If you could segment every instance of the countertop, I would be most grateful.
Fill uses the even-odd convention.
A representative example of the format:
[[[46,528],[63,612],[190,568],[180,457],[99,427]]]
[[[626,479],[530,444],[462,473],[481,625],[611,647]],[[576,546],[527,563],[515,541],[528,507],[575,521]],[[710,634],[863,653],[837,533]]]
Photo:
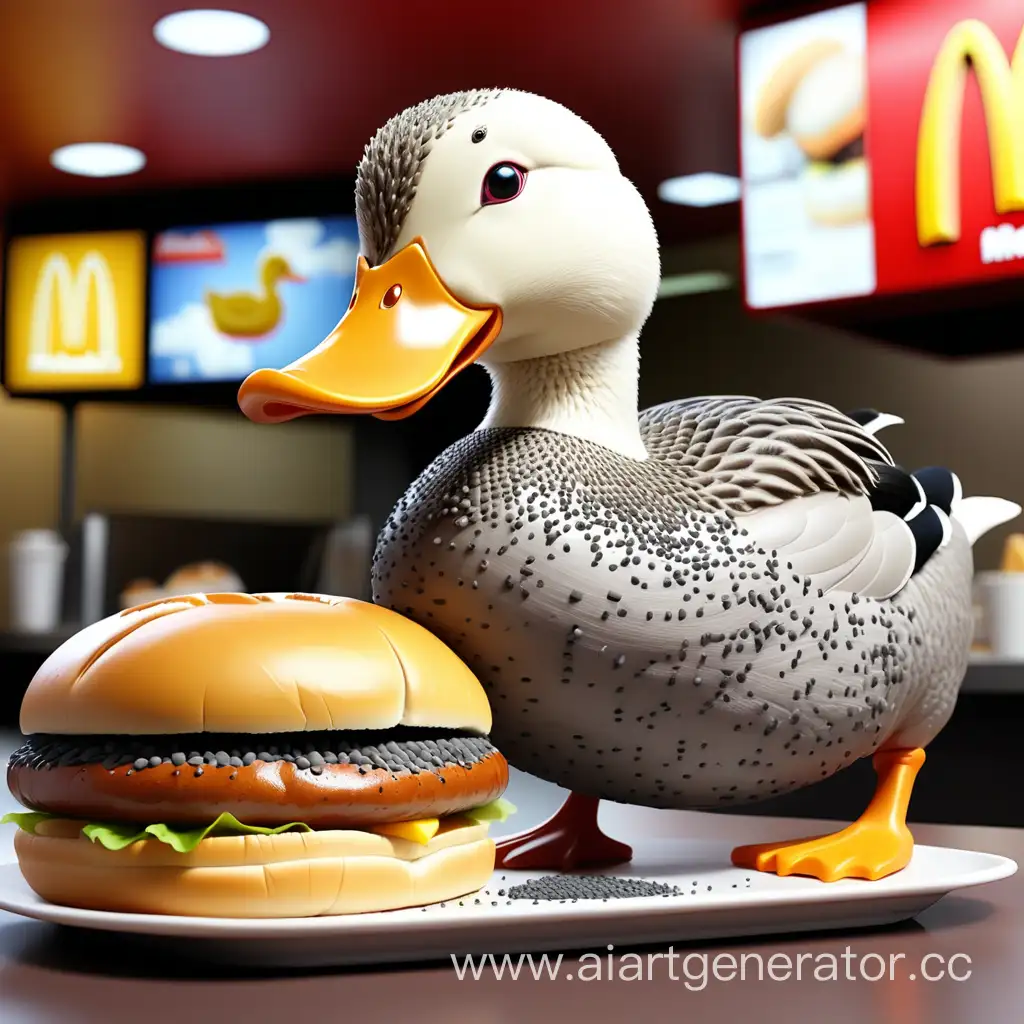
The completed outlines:
[[[184,965],[128,938],[58,928],[0,912],[0,1019],[5,1024],[86,1021],[198,1024],[248,1019],[341,1022],[376,1019],[457,1024],[511,1024],[522,1021],[618,1022],[622,1021],[773,1024],[948,1024],[973,1020],[991,1024],[1017,1024],[1024,1003],[1024,871],[1008,879],[943,898],[913,921],[885,929],[774,937],[676,947],[684,952],[730,953],[738,959],[744,952],[787,953],[794,962],[799,953],[878,954],[886,961],[900,953],[910,965],[935,952],[948,961],[956,952],[970,957],[967,980],[824,981],[710,980],[697,991],[677,968],[674,981],[665,960],[656,961],[651,980],[581,981],[485,978],[460,982],[446,963],[384,969],[327,970],[313,973],[253,971]],[[611,834],[748,839],[753,821],[744,817],[602,806],[602,823]],[[1024,865],[1024,830],[926,825],[913,826],[918,842],[1004,854]],[[561,801],[560,791],[516,772],[509,794],[517,804],[516,829],[546,817]],[[808,821],[757,817],[756,834],[767,839],[809,834]],[[0,864],[13,859],[11,828],[0,829]],[[5,760],[14,738],[0,735],[0,760]],[[14,807],[3,787],[0,813]]]

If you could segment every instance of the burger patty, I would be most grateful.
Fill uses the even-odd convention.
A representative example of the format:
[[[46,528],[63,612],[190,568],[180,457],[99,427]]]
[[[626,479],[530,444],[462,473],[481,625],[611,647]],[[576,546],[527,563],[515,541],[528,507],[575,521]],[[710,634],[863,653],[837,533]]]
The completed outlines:
[[[150,736],[81,736],[33,735],[11,756],[7,776],[12,795],[28,808],[85,820],[205,825],[227,810],[247,824],[273,826],[298,821],[315,828],[350,828],[456,814],[496,799],[508,784],[508,764],[487,738],[454,730],[402,727],[374,732],[332,731],[261,735],[213,734]]]
[[[134,772],[168,763],[178,767],[226,769],[248,767],[257,762],[291,762],[299,770],[321,775],[327,765],[355,765],[361,774],[372,769],[385,769],[393,774],[432,771],[447,765],[472,766],[497,751],[486,737],[455,731],[440,733],[434,728],[397,727],[389,730],[360,732],[342,731],[301,732],[261,735],[200,733],[188,735],[108,736],[65,736],[42,734],[33,735],[10,756],[10,767],[41,769],[98,764],[109,770],[129,766]]]

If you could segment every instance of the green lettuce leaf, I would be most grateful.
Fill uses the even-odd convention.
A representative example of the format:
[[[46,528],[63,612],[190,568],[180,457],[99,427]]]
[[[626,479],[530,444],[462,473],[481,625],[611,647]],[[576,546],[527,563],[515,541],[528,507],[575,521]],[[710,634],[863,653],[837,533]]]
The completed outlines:
[[[58,817],[58,815],[42,812],[11,812],[4,814],[0,820],[0,824],[7,824],[12,823],[17,825],[23,830],[34,834],[36,825],[42,821]]]
[[[458,812],[460,816],[467,817],[479,823],[496,822],[504,822],[518,809],[510,802],[502,797],[488,803],[466,811]]]
[[[223,812],[209,826],[186,828],[157,823],[142,827],[135,823],[119,823],[105,822],[84,824],[81,831],[88,839],[114,851],[123,849],[135,842],[156,839],[180,853],[192,852],[207,837],[254,834],[267,835],[279,834],[290,830],[313,831],[311,827],[301,822],[293,822],[275,828],[247,825],[228,812]],[[504,799],[500,798],[458,814],[479,823],[503,822],[516,812],[515,805]],[[40,821],[68,816],[39,812],[11,812],[0,818],[0,824],[13,823],[32,834]]]
[[[138,841],[153,838],[170,846],[178,853],[187,853],[193,851],[201,841],[211,836],[222,836],[256,834],[263,835],[279,834],[290,830],[313,831],[310,826],[300,822],[293,822],[275,828],[246,825],[228,812],[223,812],[208,826],[196,828],[178,828],[161,823],[153,824],[141,828],[136,824],[95,823],[84,825],[82,833],[93,842],[98,842],[109,850],[120,850]]]
[[[311,827],[301,822],[293,822],[275,828],[246,825],[226,811],[206,827],[186,828],[157,823],[142,827],[135,823],[117,823],[107,822],[83,824],[82,832],[90,841],[99,843],[108,850],[120,850],[138,841],[155,839],[170,846],[178,853],[191,852],[206,837],[253,834],[270,835],[292,830],[313,831]],[[0,818],[0,824],[14,824],[33,834],[40,821],[59,818],[67,820],[68,816],[42,812],[11,812]]]

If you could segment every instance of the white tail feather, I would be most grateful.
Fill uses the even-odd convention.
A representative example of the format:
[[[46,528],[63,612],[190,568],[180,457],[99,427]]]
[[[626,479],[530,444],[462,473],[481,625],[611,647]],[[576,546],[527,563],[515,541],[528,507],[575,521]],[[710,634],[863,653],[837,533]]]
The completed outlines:
[[[880,413],[876,418],[863,426],[863,429],[868,433],[874,435],[890,426],[902,425],[905,421],[900,417],[892,414]]]
[[[1021,505],[998,497],[972,496],[957,500],[952,507],[952,515],[962,526],[972,546],[982,536],[994,528],[1015,518],[1022,513]]]

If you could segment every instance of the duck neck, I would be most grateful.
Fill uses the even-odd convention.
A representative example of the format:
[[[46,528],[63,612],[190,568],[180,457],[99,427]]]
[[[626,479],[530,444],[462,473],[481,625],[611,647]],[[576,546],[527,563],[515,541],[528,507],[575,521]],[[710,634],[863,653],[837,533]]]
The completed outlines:
[[[264,298],[271,298],[275,294],[279,278],[271,268],[264,268],[261,277],[262,294]]]
[[[639,345],[635,334],[624,338],[549,356],[512,362],[497,362],[485,364],[493,382],[489,410],[480,428],[508,427],[546,429],[577,437],[613,450],[629,458],[642,460],[648,457],[638,426]]]

